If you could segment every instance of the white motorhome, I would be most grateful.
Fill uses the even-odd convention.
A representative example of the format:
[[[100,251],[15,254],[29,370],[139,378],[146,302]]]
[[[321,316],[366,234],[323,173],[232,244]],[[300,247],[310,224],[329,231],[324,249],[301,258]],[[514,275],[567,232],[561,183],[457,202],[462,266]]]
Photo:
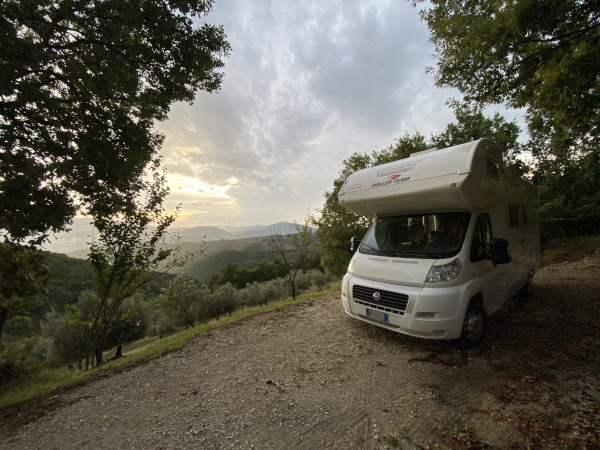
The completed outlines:
[[[417,337],[437,339],[460,339],[468,344],[476,345],[484,339],[487,328],[487,317],[522,289],[529,289],[540,261],[538,203],[537,188],[503,163],[502,149],[488,139],[482,139],[440,150],[435,149],[414,154],[409,158],[358,171],[349,176],[339,193],[340,203],[355,214],[373,218],[373,223],[352,258],[342,284],[342,302],[346,313],[355,318],[395,331]]]

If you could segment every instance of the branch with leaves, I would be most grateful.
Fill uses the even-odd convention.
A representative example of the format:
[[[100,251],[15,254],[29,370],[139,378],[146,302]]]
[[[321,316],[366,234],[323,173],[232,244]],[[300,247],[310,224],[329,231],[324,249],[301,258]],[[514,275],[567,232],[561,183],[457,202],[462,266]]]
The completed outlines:
[[[159,165],[157,161],[152,167],[152,181],[142,181],[142,195],[120,213],[107,216],[98,216],[94,218],[94,225],[98,234],[91,247],[89,256],[95,275],[96,302],[93,314],[89,319],[89,331],[86,348],[86,370],[92,362],[94,355],[97,364],[101,364],[106,337],[117,312],[125,299],[131,296],[141,287],[175,267],[179,267],[202,254],[204,249],[194,253],[182,254],[178,235],[174,237],[174,242],[167,242],[169,226],[175,221],[179,208],[172,214],[167,214],[163,206],[164,199],[168,193],[164,174],[158,171]]]
[[[297,295],[296,279],[299,272],[305,268],[305,264],[313,257],[316,251],[316,238],[312,228],[309,224],[310,219],[308,217],[303,225],[296,224],[296,233],[283,235],[273,228],[272,233],[270,247],[270,253],[275,263],[281,265],[286,268],[286,276],[289,284],[290,294],[294,300]],[[297,251],[291,253],[292,248]]]

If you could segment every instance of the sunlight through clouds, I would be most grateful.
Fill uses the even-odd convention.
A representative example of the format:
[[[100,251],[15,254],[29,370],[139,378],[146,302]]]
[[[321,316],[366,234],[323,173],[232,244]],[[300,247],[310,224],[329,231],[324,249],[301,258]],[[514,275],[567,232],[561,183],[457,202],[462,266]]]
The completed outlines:
[[[403,134],[418,131],[425,134],[442,130],[455,117],[445,103],[454,93],[435,89],[432,77],[425,74],[425,68],[432,63],[433,46],[428,42],[428,32],[416,9],[404,1],[374,0],[363,2],[350,2],[342,0],[298,2],[294,0],[218,0],[205,20],[224,26],[233,53],[225,62],[225,76],[219,94],[199,92],[193,105],[180,103],[173,105],[167,121],[155,127],[166,136],[162,152],[171,191],[168,200],[170,207],[183,204],[179,222],[187,221],[186,225],[250,225],[303,220],[308,210],[312,211],[323,206],[323,194],[331,189],[344,160],[356,152],[369,152],[387,147]]]

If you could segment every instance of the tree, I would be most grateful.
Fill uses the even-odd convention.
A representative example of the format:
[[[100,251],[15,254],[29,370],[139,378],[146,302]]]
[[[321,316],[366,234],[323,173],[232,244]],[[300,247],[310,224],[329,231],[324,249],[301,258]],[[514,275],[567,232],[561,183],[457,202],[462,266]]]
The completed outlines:
[[[526,107],[529,113],[547,119],[555,129],[567,131],[573,138],[597,147],[600,121],[600,85],[597,80],[600,73],[600,3],[592,1],[537,0],[500,0],[456,1],[433,0],[420,13],[430,29],[430,39],[436,46],[437,66],[429,69],[435,76],[437,86],[457,88],[467,101],[474,101],[480,104],[504,103],[512,107]]]
[[[454,101],[449,103],[454,111],[456,121],[449,123],[441,133],[433,133],[431,138],[432,144],[439,148],[446,148],[456,144],[474,141],[484,137],[493,141],[503,149],[506,162],[514,166],[521,176],[532,169],[517,157],[522,153],[523,147],[518,141],[521,130],[515,121],[507,122],[499,112],[495,112],[491,117],[484,116],[481,105],[464,103]]]
[[[236,310],[238,302],[238,293],[236,288],[231,283],[227,282],[213,290],[208,298],[209,304],[208,309],[206,312],[208,318],[213,318],[218,321],[221,316],[227,314],[231,315],[233,311]]]
[[[538,186],[540,197],[540,215],[542,239],[546,241],[556,237],[566,237],[597,234],[600,223],[600,153],[596,151],[587,153],[579,152],[568,134],[554,131],[551,139],[548,139],[548,130],[546,122],[539,118],[530,124],[530,141],[528,145],[536,161],[536,168],[533,180]]]
[[[168,228],[176,220],[176,214],[166,214],[162,203],[169,191],[165,186],[165,176],[158,171],[159,162],[157,160],[152,168],[152,179],[140,181],[144,189],[136,200],[118,214],[95,217],[94,224],[98,232],[98,238],[92,244],[89,256],[95,275],[96,304],[89,318],[89,331],[86,348],[86,370],[95,356],[97,365],[102,363],[102,352],[105,348],[106,338],[124,300],[133,295],[140,287],[176,266],[180,266],[203,253],[203,250],[195,254],[181,254],[179,242],[176,236],[174,245],[168,246],[166,240]]]
[[[43,242],[50,232],[65,230],[77,211],[83,209],[89,216],[109,216],[133,201],[143,187],[141,175],[158,153],[163,137],[152,130],[154,120],[165,120],[171,104],[176,101],[192,102],[198,89],[214,92],[219,89],[223,75],[219,70],[230,50],[223,28],[193,20],[207,14],[212,8],[212,0],[109,0],[100,2],[55,0],[7,0],[0,3],[0,224],[5,239],[37,245]]]
[[[38,294],[40,294],[49,276],[49,272],[45,262],[45,255],[39,250],[27,248],[10,243],[0,243],[0,345],[2,341],[2,334],[4,326],[9,317],[26,314],[39,304]]]
[[[193,279],[188,278],[182,275],[178,275],[175,279],[170,282],[166,291],[163,295],[159,296],[158,301],[163,311],[174,316],[175,324],[181,326],[185,326],[187,330],[190,327],[194,327],[195,321],[198,317],[198,304],[201,299],[198,294],[200,290]]]
[[[86,329],[85,325],[80,319],[81,308],[69,307],[65,313],[61,313],[53,309],[46,313],[44,320],[41,321],[41,333],[46,342],[47,347],[44,352],[44,358],[49,361],[64,363],[70,366],[76,365],[82,370],[82,362],[85,358]],[[92,293],[85,293],[81,296],[87,295]],[[87,302],[84,297],[82,301]]]
[[[313,230],[309,225],[309,219],[308,217],[302,225],[296,224],[296,233],[288,234],[284,236],[274,230],[271,236],[271,255],[275,263],[286,267],[286,276],[292,298],[296,299],[297,294],[296,279],[298,272],[305,268],[305,264],[309,261],[316,251],[316,242]],[[290,247],[296,248],[296,252],[290,252]]]

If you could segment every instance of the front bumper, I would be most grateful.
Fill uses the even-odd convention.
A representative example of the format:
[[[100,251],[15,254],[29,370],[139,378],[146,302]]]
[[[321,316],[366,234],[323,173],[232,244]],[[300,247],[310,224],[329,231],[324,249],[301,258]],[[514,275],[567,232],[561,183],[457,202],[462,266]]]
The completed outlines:
[[[342,283],[342,302],[345,312],[351,317],[397,332],[417,337],[433,339],[454,339],[460,337],[463,321],[463,290],[461,286],[447,287],[413,287],[373,281],[346,274]],[[369,301],[364,298],[356,298],[352,297],[354,286],[365,287],[378,291],[409,296],[403,311],[403,307],[390,307],[375,300]]]

